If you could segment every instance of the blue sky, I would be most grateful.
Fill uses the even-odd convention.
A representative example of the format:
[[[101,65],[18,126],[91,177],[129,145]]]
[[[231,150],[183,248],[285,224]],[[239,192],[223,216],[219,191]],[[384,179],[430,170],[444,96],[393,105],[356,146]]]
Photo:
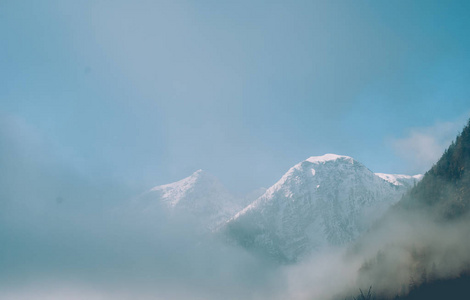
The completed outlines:
[[[64,165],[83,177],[96,182],[111,180],[138,190],[181,179],[202,168],[220,178],[230,189],[240,192],[274,184],[290,166],[310,156],[334,153],[352,156],[375,172],[394,173],[418,173],[426,171],[463,126],[470,113],[470,27],[469,1],[84,1],[4,1],[0,1],[0,115],[2,127],[0,153],[25,152],[23,157],[31,157],[47,166]]]

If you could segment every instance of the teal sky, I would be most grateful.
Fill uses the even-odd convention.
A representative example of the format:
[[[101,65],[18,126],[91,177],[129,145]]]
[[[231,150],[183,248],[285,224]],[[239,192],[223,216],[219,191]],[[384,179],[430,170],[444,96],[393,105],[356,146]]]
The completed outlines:
[[[426,171],[463,126],[470,112],[470,1],[16,1],[0,0],[0,117],[1,121],[0,154],[22,152],[23,156],[12,155],[11,169],[16,167],[28,157],[49,169],[62,164],[84,178],[97,182],[111,180],[138,190],[180,179],[201,168],[215,175],[232,190],[243,192],[262,186],[269,187],[292,165],[310,156],[334,153],[352,156],[375,172],[392,173],[418,173]]]

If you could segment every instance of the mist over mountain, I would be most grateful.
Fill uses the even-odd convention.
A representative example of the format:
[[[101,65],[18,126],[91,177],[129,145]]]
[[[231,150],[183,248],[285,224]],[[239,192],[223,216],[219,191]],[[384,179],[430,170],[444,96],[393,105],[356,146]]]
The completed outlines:
[[[215,228],[230,218],[243,208],[243,205],[246,200],[241,197],[237,197],[230,193],[222,184],[219,180],[212,175],[202,170],[198,170],[188,177],[176,182],[155,187],[137,198],[134,202],[135,207],[141,210],[142,213],[147,214],[155,213],[163,209],[169,214],[174,214],[185,215],[190,218],[193,218],[203,226],[211,230]]]
[[[315,250],[329,246],[340,246],[352,241],[363,232],[393,204],[397,202],[404,193],[420,179],[420,175],[414,176],[382,174],[375,174],[360,163],[350,157],[330,154],[316,157],[311,157],[293,167],[275,184],[260,197],[229,220],[222,231],[242,246],[264,255],[268,255],[282,261],[291,262]]]
[[[286,269],[290,292],[286,299],[387,299],[416,299],[469,298],[468,273],[470,269],[470,218],[466,208],[470,195],[467,191],[469,148],[469,123],[445,152],[440,160],[406,193],[353,242],[341,247],[327,247],[308,256],[300,263],[294,264]],[[371,298],[366,295],[371,286]],[[360,295],[359,288],[363,291],[364,295]]]
[[[257,0],[226,1],[120,0],[111,1],[89,0],[0,0],[0,300],[354,300],[377,299],[470,299],[470,83],[470,0],[361,1]]]
[[[469,214],[470,192],[469,188],[470,168],[470,121],[435,164],[424,176],[395,206],[390,209],[382,220],[375,225],[373,229],[361,238],[351,252],[351,257],[362,256],[364,261],[359,270],[357,284],[363,288],[368,285],[373,286],[376,296],[384,299],[398,295],[405,299],[437,299],[441,296],[466,298],[470,295],[470,291],[461,287],[468,282],[468,273],[470,269],[470,243],[468,239],[470,235],[470,218]]]
[[[309,158],[292,167],[280,180],[268,189],[261,188],[247,195],[234,195],[215,177],[200,169],[181,181],[155,187],[128,201],[113,202],[114,194],[97,194],[97,189],[89,187],[73,177],[44,174],[42,181],[32,185],[35,205],[28,207],[24,199],[4,192],[10,200],[2,211],[0,237],[7,242],[0,252],[1,278],[5,279],[1,296],[5,299],[33,299],[31,295],[43,295],[52,299],[69,298],[81,291],[86,298],[125,299],[132,297],[151,300],[155,295],[175,299],[288,299],[343,299],[371,286],[375,297],[403,297],[424,287],[432,287],[435,282],[451,282],[470,268],[468,198],[469,127],[467,126],[431,170],[423,176],[374,173],[351,157],[331,154]],[[42,193],[40,187],[53,184],[62,187],[72,186],[86,196],[89,202],[78,202],[79,197],[67,197],[67,192],[51,197],[51,193]],[[25,170],[36,166],[34,161],[25,161]],[[98,289],[92,289],[95,279],[101,282]],[[67,288],[59,292],[54,281]],[[187,292],[178,291],[177,286],[186,286]],[[213,290],[214,283],[222,288]]]
[[[260,188],[244,196],[234,196],[212,175],[202,170],[198,170],[188,177],[176,182],[154,187],[135,199],[132,205],[136,212],[149,216],[162,212],[170,216],[185,218],[200,226],[202,230],[215,231],[218,235],[231,241],[254,253],[282,262],[293,262],[323,248],[342,246],[354,240],[362,233],[392,205],[396,203],[404,193],[421,179],[422,175],[415,176],[379,173],[374,173],[351,157],[331,154],[316,157],[312,157],[292,167],[280,180],[267,190]]]
[[[261,188],[245,196],[233,195],[216,177],[200,170],[179,181],[155,187],[128,201],[111,202],[113,196],[97,195],[95,190],[77,182],[77,177],[63,178],[43,176],[43,183],[60,182],[62,186],[75,186],[85,195],[90,195],[89,204],[99,198],[99,210],[79,209],[80,203],[69,197],[50,197],[50,193],[43,194],[35,187],[35,208],[24,209],[26,202],[13,198],[3,209],[0,237],[7,242],[0,252],[1,278],[7,279],[0,294],[5,299],[32,299],[31,295],[43,295],[52,299],[69,298],[81,291],[86,298],[127,299],[132,296],[151,300],[155,295],[175,299],[286,299],[343,299],[371,286],[376,297],[404,297],[418,288],[460,276],[470,267],[469,220],[466,213],[468,196],[465,183],[468,178],[468,125],[438,162],[424,177],[392,174],[374,173],[351,157],[331,154],[309,158],[292,167],[279,181],[266,190]],[[101,282],[97,290],[92,289],[94,279]],[[56,282],[68,288],[58,292]],[[187,292],[180,291],[176,286],[185,286]],[[427,188],[439,185],[431,194]],[[56,291],[58,296],[51,296],[50,291]],[[213,290],[214,283],[222,288]],[[13,287],[19,287],[24,296]],[[25,277],[26,271],[33,275]]]
[[[470,208],[470,121],[467,125],[447,149],[442,156],[425,175],[422,181],[405,196],[399,203],[399,207],[409,210],[430,210],[439,218],[449,220],[457,219],[466,215]]]

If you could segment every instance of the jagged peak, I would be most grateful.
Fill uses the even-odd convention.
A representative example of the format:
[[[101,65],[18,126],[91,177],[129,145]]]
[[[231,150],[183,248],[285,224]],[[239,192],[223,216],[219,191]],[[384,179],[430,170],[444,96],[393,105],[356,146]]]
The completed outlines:
[[[197,176],[208,173],[202,169],[199,169],[195,171],[191,176]]]
[[[175,187],[187,186],[188,185],[195,182],[202,177],[206,177],[210,176],[207,172],[201,169],[199,169],[193,173],[189,176],[178,181],[166,184],[153,187],[150,191],[155,191]]]
[[[182,200],[191,202],[195,199],[200,199],[198,201],[207,198],[207,194],[212,194],[217,193],[221,195],[225,198],[233,198],[231,194],[227,191],[221,182],[213,175],[201,169],[199,169],[189,176],[178,181],[162,185],[156,186],[149,190],[148,193],[152,193],[157,192],[162,202],[167,204],[170,207],[174,207],[179,204]]]

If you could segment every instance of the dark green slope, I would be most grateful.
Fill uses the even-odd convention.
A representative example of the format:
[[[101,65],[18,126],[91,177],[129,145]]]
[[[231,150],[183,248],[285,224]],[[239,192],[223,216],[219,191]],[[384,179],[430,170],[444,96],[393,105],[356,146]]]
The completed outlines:
[[[447,219],[452,219],[460,216],[468,212],[470,208],[470,120],[466,126],[456,139],[444,153],[437,163],[426,173],[421,181],[398,203],[397,207],[407,209],[423,209],[430,210],[435,213],[440,217]]]
[[[362,291],[356,296],[350,298],[350,300],[423,300],[436,300],[459,299],[469,299],[470,291],[469,293],[470,283],[470,275],[466,274],[461,274],[460,276],[450,279],[443,279],[425,283],[417,287],[411,289],[411,291],[405,296],[397,296],[389,298],[384,298],[374,295],[373,291],[366,293]]]
[[[466,126],[433,167],[426,173],[421,181],[409,191],[365,237],[356,245],[358,253],[362,253],[365,249],[376,248],[371,244],[378,235],[383,238],[380,249],[376,256],[365,261],[360,270],[358,284],[363,287],[372,286],[375,296],[369,299],[402,299],[406,300],[417,299],[470,299],[470,208],[470,119]],[[408,282],[399,279],[399,275],[403,270],[408,278]],[[436,264],[438,276],[430,276]],[[399,227],[407,229],[398,234]],[[398,282],[404,288],[397,288]],[[356,299],[363,299],[360,294]]]

